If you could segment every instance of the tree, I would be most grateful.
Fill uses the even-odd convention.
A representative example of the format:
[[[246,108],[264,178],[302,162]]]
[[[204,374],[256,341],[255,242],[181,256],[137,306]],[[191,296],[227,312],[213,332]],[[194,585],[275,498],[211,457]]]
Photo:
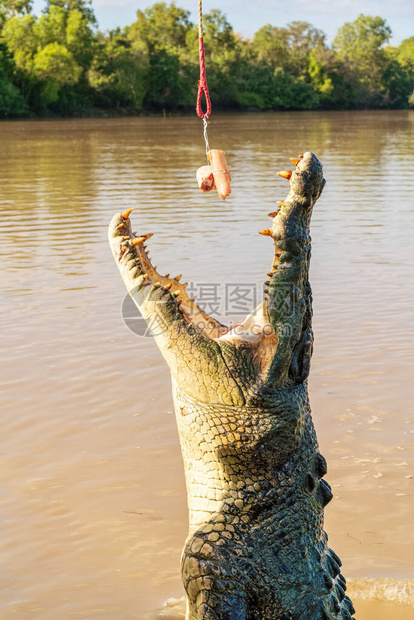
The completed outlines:
[[[181,50],[185,47],[187,33],[191,29],[192,25],[189,20],[189,12],[176,6],[174,3],[167,5],[163,2],[155,4],[144,11],[137,10],[137,20],[126,29],[127,35],[133,46],[137,46],[142,49],[142,45],[146,47],[150,54],[158,50],[163,50],[174,55],[179,55]]]
[[[132,51],[130,42],[123,33],[119,30],[109,32],[107,36],[100,34],[98,41],[99,42],[93,62],[88,74],[89,83],[96,91],[96,100],[99,106],[131,107],[137,110],[142,108],[147,89],[148,71],[149,66],[148,55],[142,50],[136,49]]]
[[[310,51],[309,58],[308,72],[314,89],[318,94],[322,103],[331,103],[333,99],[334,87],[333,77],[330,74],[330,69],[332,66],[332,55],[328,50],[315,48]]]
[[[158,3],[143,11],[137,10],[137,20],[126,29],[126,35],[131,47],[131,52],[147,55],[148,59],[148,66],[145,102],[147,106],[159,109],[164,107],[171,108],[190,105],[191,101],[191,83],[192,79],[191,64],[187,62],[187,55],[186,46],[187,36],[192,27],[189,17],[189,12],[182,9],[173,4]]]
[[[396,57],[400,64],[414,71],[414,36],[404,40],[396,50]]]
[[[321,30],[314,28],[309,22],[295,21],[288,24],[286,31],[286,39],[288,54],[288,65],[291,71],[299,75],[306,76],[310,58],[310,54],[315,50],[319,48],[325,49],[325,35]]]
[[[357,105],[368,106],[372,105],[376,106],[381,105],[383,98],[383,89],[381,83],[382,76],[387,64],[387,55],[383,48],[391,36],[391,30],[384,19],[380,17],[372,17],[361,14],[355,21],[346,23],[339,31],[333,43],[333,47],[342,65],[342,73],[353,99]]]
[[[48,14],[50,11],[51,7],[55,6],[65,10],[69,13],[73,11],[76,11],[82,15],[85,19],[88,24],[95,26],[97,23],[97,21],[93,11],[92,4],[92,0],[47,0],[46,6],[43,13]]]
[[[271,24],[267,24],[257,31],[254,36],[252,43],[252,49],[256,56],[257,60],[260,64],[265,64],[274,68],[279,67],[287,67],[289,57],[287,40],[288,36],[286,28],[273,27]]]
[[[93,59],[95,36],[92,29],[90,12],[87,6],[82,10],[82,0],[74,0],[73,5],[57,0],[51,0],[42,16],[38,19],[30,14],[16,16],[9,19],[3,27],[2,39],[12,57],[16,70],[16,79],[21,88],[29,106],[44,108],[57,102],[61,106],[68,102],[72,107],[85,98],[85,88],[87,84],[85,75]]]
[[[13,65],[3,47],[0,46],[0,116],[17,116],[25,113],[27,110],[24,99],[20,90],[13,82]]]
[[[32,0],[0,0],[0,30],[1,30],[5,22],[12,17],[15,17],[19,15],[24,15],[30,13],[32,5]]]
[[[138,110],[185,109],[194,108],[199,74],[198,27],[190,21],[189,12],[172,3],[159,2],[144,10],[138,10],[136,20],[128,27],[105,33],[98,32],[90,0],[46,0],[46,7],[39,19],[31,13],[31,0],[0,0],[0,114],[20,113],[24,110],[70,114],[77,110],[94,107]],[[392,31],[383,18],[360,15],[354,22],[346,23],[338,32],[332,48],[327,46],[324,33],[307,22],[295,21],[281,28],[267,24],[257,31],[252,41],[240,37],[220,10],[214,9],[204,15],[204,34],[208,84],[214,108],[251,107],[262,109],[295,109],[375,107],[403,107],[414,103],[414,37],[407,39],[398,47],[386,46]]]

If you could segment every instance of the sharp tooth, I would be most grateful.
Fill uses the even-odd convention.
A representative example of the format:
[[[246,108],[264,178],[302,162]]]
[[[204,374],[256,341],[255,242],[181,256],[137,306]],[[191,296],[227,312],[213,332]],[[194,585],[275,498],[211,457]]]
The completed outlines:
[[[264,236],[272,236],[272,230],[270,229],[266,229],[259,231],[259,235],[260,234]]]
[[[304,155],[303,157],[303,154],[300,154],[298,157],[301,159],[303,159]]]
[[[164,286],[164,287],[166,290],[170,290],[172,286],[172,282],[169,283]]]
[[[133,233],[132,233],[134,236],[137,235],[137,231],[133,231]]]
[[[283,206],[285,201],[277,201],[280,207]]]
[[[269,286],[270,285],[270,281],[265,281],[264,284],[265,286]]]
[[[131,241],[131,242],[133,245],[137,245],[147,240],[154,235],[152,234],[154,233],[150,233],[138,237]]]
[[[117,226],[117,230],[122,230],[124,228],[124,224],[123,223]]]
[[[133,208],[129,209],[128,209],[123,213],[122,214],[122,219],[127,220],[132,212],[133,210]]]
[[[161,286],[161,284],[158,280],[155,284],[155,286]]]
[[[127,250],[128,248],[126,246],[122,246],[121,249],[121,251],[118,258],[118,261],[120,261]]]
[[[275,272],[270,272],[267,274],[269,277],[273,276],[273,273]]]
[[[276,217],[277,213],[278,215],[279,210],[277,210],[277,211],[269,213],[268,212],[268,216],[273,218]]]
[[[300,161],[300,159],[294,158],[290,158],[290,161],[295,165],[297,165]]]
[[[285,178],[289,180],[290,179],[292,175],[292,171],[286,170],[284,171],[277,172],[277,175],[281,177]]]
[[[157,266],[156,264],[153,268],[156,272],[157,269]]]
[[[140,237],[141,238],[145,241],[146,241],[151,238],[154,234],[155,233],[147,233],[149,234],[145,234]]]
[[[170,273],[166,274],[165,273],[165,278],[169,278],[170,274]]]
[[[143,278],[146,280],[148,278],[148,274],[146,272],[144,275],[143,273]]]
[[[181,277],[182,279],[182,274],[179,274],[179,275],[175,277],[176,282],[177,281],[180,281]]]
[[[174,291],[173,290],[173,294],[175,297],[179,297],[178,296],[180,293],[180,291],[178,290]]]

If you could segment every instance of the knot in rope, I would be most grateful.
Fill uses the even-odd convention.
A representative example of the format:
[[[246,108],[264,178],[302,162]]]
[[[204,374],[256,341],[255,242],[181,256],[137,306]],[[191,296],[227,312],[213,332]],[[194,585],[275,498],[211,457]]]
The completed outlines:
[[[202,16],[202,0],[198,0],[199,16],[199,24],[198,28],[199,36],[199,53],[200,75],[198,86],[196,109],[197,115],[204,120],[208,119],[211,113],[211,102],[206,77],[205,56],[205,52],[203,39]],[[206,104],[206,112],[204,113],[202,109],[201,102],[203,93],[204,93]]]

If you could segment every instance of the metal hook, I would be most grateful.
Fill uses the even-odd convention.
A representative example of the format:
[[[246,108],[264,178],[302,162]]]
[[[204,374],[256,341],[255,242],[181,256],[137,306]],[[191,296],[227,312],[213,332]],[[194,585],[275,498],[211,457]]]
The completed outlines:
[[[210,150],[207,132],[208,122],[207,123],[207,118],[204,117],[203,119],[204,133],[204,138],[206,146],[206,155],[208,155],[208,153]]]

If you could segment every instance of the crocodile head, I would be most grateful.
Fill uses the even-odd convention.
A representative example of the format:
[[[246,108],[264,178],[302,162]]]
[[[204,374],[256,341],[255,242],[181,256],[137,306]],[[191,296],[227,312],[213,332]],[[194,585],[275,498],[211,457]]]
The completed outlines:
[[[269,214],[273,219],[271,228],[259,232],[274,240],[275,253],[266,284],[264,299],[244,320],[229,328],[207,315],[187,293],[185,283],[181,283],[181,276],[174,278],[160,274],[151,262],[145,243],[152,235],[133,233],[130,218],[131,210],[116,214],[110,223],[109,238],[112,252],[128,291],[148,325],[170,369],[173,378],[181,390],[201,402],[210,404],[243,405],[257,401],[273,390],[291,387],[304,381],[308,374],[313,340],[311,326],[311,291],[308,279],[310,252],[309,224],[313,206],[325,184],[320,161],[313,153],[307,152],[298,159],[292,159],[296,169],[277,174],[288,179],[290,187],[288,194],[275,213]]]

